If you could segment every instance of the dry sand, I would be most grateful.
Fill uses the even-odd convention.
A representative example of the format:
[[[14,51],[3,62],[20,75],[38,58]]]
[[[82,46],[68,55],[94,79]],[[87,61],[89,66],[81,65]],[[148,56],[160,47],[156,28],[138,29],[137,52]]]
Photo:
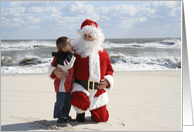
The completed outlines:
[[[55,100],[55,94],[52,80],[48,78],[48,74],[38,74],[6,75],[1,75],[1,131],[42,131],[46,130],[77,131],[182,131],[181,91],[181,71],[156,71],[152,72],[115,72],[114,75],[115,82],[113,90],[109,92],[109,102],[107,106],[110,114],[109,121],[104,123],[96,123],[91,120],[89,111],[86,112],[86,123],[69,123],[57,124],[55,119],[53,119],[53,111]],[[77,117],[75,111],[72,106],[70,114],[73,118]]]

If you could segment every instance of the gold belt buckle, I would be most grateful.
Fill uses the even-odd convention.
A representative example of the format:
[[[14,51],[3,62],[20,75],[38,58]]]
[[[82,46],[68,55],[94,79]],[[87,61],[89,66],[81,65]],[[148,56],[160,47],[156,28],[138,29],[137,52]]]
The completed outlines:
[[[95,82],[91,80],[88,80],[88,91],[94,91],[94,88],[95,84],[94,86]],[[92,89],[90,89],[90,82],[92,82]]]

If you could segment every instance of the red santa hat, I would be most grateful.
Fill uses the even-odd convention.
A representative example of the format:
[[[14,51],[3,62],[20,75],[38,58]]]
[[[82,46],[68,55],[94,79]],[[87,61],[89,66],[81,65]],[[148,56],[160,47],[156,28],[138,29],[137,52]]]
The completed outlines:
[[[90,26],[96,28],[94,27],[98,28],[98,24],[95,22],[89,19],[87,19],[82,23],[81,28],[81,29],[85,26]]]
[[[103,34],[101,29],[96,22],[89,19],[86,19],[82,24],[80,28],[80,29],[77,30],[77,33],[81,36],[83,36],[85,34],[89,34],[95,39],[99,39],[104,40],[104,34]]]

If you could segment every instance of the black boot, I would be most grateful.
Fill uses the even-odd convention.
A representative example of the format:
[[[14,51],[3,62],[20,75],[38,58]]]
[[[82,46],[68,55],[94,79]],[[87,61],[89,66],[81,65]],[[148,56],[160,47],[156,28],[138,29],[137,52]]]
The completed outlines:
[[[85,112],[80,114],[78,112],[76,118],[77,122],[85,122]]]

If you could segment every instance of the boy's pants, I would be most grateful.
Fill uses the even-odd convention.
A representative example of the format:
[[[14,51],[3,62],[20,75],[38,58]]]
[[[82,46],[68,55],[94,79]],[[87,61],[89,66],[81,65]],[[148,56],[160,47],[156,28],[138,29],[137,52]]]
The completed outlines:
[[[54,118],[61,118],[63,115],[63,117],[67,117],[69,114],[71,107],[70,100],[71,102],[71,93],[69,92],[57,92],[56,95],[56,100],[54,108]]]

